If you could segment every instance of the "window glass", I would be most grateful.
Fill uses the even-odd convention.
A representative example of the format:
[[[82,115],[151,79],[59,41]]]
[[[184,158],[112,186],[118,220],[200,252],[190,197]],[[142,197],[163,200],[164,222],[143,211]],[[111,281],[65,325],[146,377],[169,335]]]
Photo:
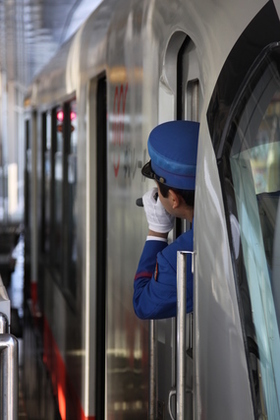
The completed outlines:
[[[61,275],[62,257],[62,213],[63,191],[63,158],[62,154],[63,148],[63,108],[57,108],[56,113],[56,121],[53,122],[56,126],[56,135],[54,141],[54,238],[53,238],[55,249],[53,252],[53,261],[54,265]]]
[[[77,122],[76,101],[72,101],[70,104],[70,142],[69,153],[67,157],[67,162],[68,168],[67,172],[68,200],[68,204],[66,207],[68,214],[67,220],[68,252],[68,287],[73,295],[75,295],[76,287],[76,271],[77,255],[76,232],[76,198],[77,170],[76,165],[77,157],[76,153],[77,149]]]
[[[271,419],[280,418],[280,366],[279,362],[280,348],[280,230],[280,208],[279,204],[280,184],[279,172],[280,168],[280,80],[277,67],[273,60],[267,58],[247,86],[247,92],[241,99],[232,121],[227,150],[235,201],[236,205],[236,213],[232,212],[230,216],[231,235],[237,267],[238,287],[243,307],[242,314],[245,323],[246,341],[251,378],[254,390],[258,417]]]
[[[30,227],[30,223],[32,219],[31,214],[31,205],[30,194],[31,190],[32,170],[32,156],[31,137],[30,124],[30,120],[25,121],[25,137],[26,145],[25,168],[25,177],[26,175],[25,184],[25,227],[28,228]],[[4,211],[4,202],[3,204],[3,213]],[[2,172],[3,176],[4,176],[4,171]]]
[[[46,135],[45,133],[45,140],[46,144],[44,146],[44,161],[43,165],[44,175],[43,180],[44,178],[44,221],[45,225],[44,230],[44,252],[49,253],[50,247],[50,225],[51,221],[50,217],[51,203],[50,198],[51,200],[51,113],[50,111],[45,114],[46,121],[45,124]]]
[[[53,159],[53,170],[50,168],[50,177],[52,173],[53,182],[50,186],[51,192],[50,196],[51,200],[51,224],[52,240],[51,252],[52,264],[56,269],[57,278],[64,293],[71,299],[70,295],[75,296],[76,292],[76,271],[77,259],[76,226],[77,221],[76,210],[77,158],[77,118],[76,101],[65,102],[62,107],[58,107],[52,111],[52,120],[53,128],[51,142],[46,135],[46,157],[45,162],[47,167],[48,157],[48,152]],[[51,131],[51,125],[50,120],[46,122],[47,131],[48,133],[48,126]]]

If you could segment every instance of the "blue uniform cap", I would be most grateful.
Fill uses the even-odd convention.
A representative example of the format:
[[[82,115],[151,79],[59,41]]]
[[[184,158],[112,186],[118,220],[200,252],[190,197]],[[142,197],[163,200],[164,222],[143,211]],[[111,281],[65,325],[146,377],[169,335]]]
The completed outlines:
[[[142,168],[142,174],[147,177],[171,187],[187,190],[195,190],[196,165],[199,127],[199,123],[191,121],[180,121],[172,121],[161,124],[155,127],[151,132],[148,139],[148,149],[151,160]]]

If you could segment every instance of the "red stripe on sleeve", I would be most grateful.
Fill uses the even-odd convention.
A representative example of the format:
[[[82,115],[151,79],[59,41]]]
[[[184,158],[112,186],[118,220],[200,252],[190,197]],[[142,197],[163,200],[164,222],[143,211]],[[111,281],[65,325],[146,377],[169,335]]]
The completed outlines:
[[[136,274],[134,280],[134,281],[140,278],[146,277],[147,278],[151,278],[153,274],[154,273],[146,272],[140,272]]]

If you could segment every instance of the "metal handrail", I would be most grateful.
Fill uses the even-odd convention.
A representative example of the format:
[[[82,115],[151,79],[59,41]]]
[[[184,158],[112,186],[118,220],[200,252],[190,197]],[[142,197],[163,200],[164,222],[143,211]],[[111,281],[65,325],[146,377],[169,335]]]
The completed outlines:
[[[149,420],[153,420],[157,418],[157,391],[158,393],[157,386],[157,366],[158,362],[157,355],[157,325],[155,320],[151,320],[150,323],[150,359],[149,357],[150,363],[150,375],[149,382],[150,380],[149,393]]]
[[[178,251],[177,254],[177,359],[176,382],[176,392],[177,396],[176,407],[176,420],[185,420],[185,387],[186,381],[185,377],[186,375],[185,368],[186,360],[185,362],[186,354],[186,306],[186,293],[187,289],[186,280],[186,253]]]
[[[171,408],[171,400],[173,396],[176,396],[176,420],[185,420],[186,409],[185,404],[186,393],[191,393],[192,390],[186,388],[186,305],[187,287],[186,268],[187,254],[191,254],[193,256],[194,252],[188,251],[177,251],[177,356],[176,379],[176,389],[172,389],[169,394],[168,409],[171,419],[175,420]]]
[[[0,276],[0,357],[1,363],[0,367],[1,373],[0,414],[0,418],[4,420],[18,420],[18,341],[13,335],[9,334],[10,330],[10,321],[11,317],[10,312],[10,301]]]
[[[18,344],[17,339],[13,336],[9,334],[0,334],[0,343],[1,365],[2,380],[1,395],[1,419],[6,420],[18,420]],[[2,314],[0,314],[1,319]]]

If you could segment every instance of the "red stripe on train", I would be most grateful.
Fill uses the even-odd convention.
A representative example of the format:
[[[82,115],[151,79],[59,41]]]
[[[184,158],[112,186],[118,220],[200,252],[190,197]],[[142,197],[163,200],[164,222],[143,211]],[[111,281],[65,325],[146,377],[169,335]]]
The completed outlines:
[[[95,416],[85,416],[84,412],[77,394],[68,377],[66,367],[61,355],[46,318],[44,316],[44,354],[43,359],[51,377],[54,395],[57,397],[61,419],[66,420],[66,418],[70,418],[84,420],[96,420]]]

